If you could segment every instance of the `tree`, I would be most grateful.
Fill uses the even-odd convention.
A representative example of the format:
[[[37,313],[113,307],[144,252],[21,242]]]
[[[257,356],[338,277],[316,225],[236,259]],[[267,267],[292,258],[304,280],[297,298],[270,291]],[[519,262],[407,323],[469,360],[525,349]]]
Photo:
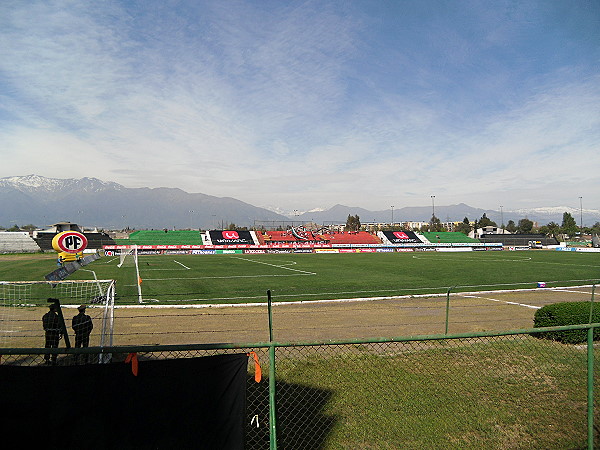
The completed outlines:
[[[354,216],[348,215],[346,225],[346,230],[356,232],[360,230],[361,225],[359,216],[357,215]]]
[[[492,226],[497,227],[497,224],[493,221],[487,217],[486,213],[484,213],[479,221],[479,228],[482,228],[488,226]]]
[[[509,220],[505,228],[507,232],[514,233],[517,231],[517,227],[514,221],[513,220]]]
[[[520,233],[525,233],[523,234],[531,233],[533,226],[533,222],[530,220],[526,218],[522,219],[520,219],[517,226],[517,231]]]
[[[466,216],[462,222],[458,224],[455,228],[455,231],[460,232],[466,235],[468,235],[471,230],[471,228],[469,220]]]
[[[429,227],[429,231],[433,232],[437,232],[444,231],[444,229],[439,218],[438,218],[434,215],[433,214],[431,220],[430,218]]]
[[[544,226],[540,228],[540,233],[543,233],[549,236],[557,237],[560,233],[560,225],[555,222],[549,222],[548,225]]]
[[[564,211],[562,224],[561,229],[562,233],[566,234],[567,236],[571,238],[577,234],[578,228],[575,220],[570,213]]]
[[[231,223],[227,225],[225,229],[228,230],[234,230],[238,231],[247,230],[247,227],[244,227],[238,226],[234,223]]]

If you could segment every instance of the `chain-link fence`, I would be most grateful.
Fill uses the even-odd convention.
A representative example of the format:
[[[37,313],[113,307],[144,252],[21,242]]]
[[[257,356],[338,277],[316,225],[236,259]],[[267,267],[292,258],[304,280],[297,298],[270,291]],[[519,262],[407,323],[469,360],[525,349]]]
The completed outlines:
[[[45,364],[45,354],[57,354],[56,365],[85,364],[84,354],[88,356],[87,365],[105,361],[107,353],[111,355],[111,364],[124,364],[128,354],[136,353],[140,361],[149,360],[192,358],[228,353],[256,352],[264,378],[256,383],[254,357],[248,357],[246,416],[246,448],[252,449],[423,448],[481,449],[537,448],[541,449],[592,448],[597,428],[593,425],[599,409],[593,395],[594,382],[600,374],[594,359],[598,357],[598,350],[593,347],[590,334],[587,344],[570,345],[539,338],[538,333],[546,329],[506,332],[431,336],[427,337],[306,343],[265,343],[242,345],[209,345],[151,346],[74,349],[2,349],[2,365],[37,366]],[[596,325],[552,328],[552,330],[591,329]]]

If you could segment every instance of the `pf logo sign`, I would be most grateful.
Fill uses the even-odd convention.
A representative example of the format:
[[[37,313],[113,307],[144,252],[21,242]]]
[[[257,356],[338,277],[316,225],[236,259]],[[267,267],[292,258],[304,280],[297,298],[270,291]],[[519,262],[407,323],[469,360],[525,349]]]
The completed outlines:
[[[410,238],[409,237],[405,232],[397,231],[392,233],[397,239],[401,239],[405,240]]]
[[[228,239],[239,239],[239,235],[237,231],[223,231],[222,234],[223,238]]]
[[[79,253],[83,251],[87,246],[88,242],[86,237],[82,233],[75,231],[65,231],[55,235],[52,241],[52,246],[58,253],[63,252],[73,254]]]

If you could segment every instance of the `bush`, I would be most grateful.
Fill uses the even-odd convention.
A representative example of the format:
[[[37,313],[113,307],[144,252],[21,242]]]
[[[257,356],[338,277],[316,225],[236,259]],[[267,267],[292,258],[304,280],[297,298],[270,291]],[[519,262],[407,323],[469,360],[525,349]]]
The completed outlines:
[[[590,306],[593,306],[592,323],[596,323],[600,322],[600,305],[591,304],[590,302],[563,302],[545,306],[535,312],[534,319],[534,328],[588,324],[589,322]],[[579,344],[587,341],[587,329],[580,329],[578,330],[552,331],[539,333],[532,333],[533,336],[540,338],[553,340],[569,344]],[[600,328],[595,328],[593,340],[600,340]]]

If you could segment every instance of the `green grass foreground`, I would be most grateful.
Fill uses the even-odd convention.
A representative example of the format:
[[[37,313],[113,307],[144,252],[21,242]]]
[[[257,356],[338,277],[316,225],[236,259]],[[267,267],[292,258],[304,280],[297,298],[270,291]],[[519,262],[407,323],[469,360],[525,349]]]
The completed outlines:
[[[540,280],[552,286],[588,284],[600,278],[600,254],[550,251],[489,251],[485,252],[453,253],[421,252],[403,253],[353,254],[201,255],[143,255],[138,259],[144,299],[156,299],[160,303],[220,303],[265,302],[267,289],[272,292],[274,301],[320,300],[324,299],[374,297],[443,293],[451,286],[454,292],[463,291],[520,288],[534,288]],[[68,279],[117,279],[118,303],[125,304],[137,302],[137,277],[130,259],[122,268],[117,268],[118,258],[105,256],[71,275]],[[7,255],[0,262],[0,280],[43,280],[45,275],[57,268],[52,255]]]
[[[457,340],[383,344],[379,346],[356,345],[352,349],[341,347],[320,347],[303,359],[279,359],[277,365],[278,380],[282,380],[278,393],[278,403],[281,444],[283,448],[316,448],[339,449],[345,448],[462,449],[568,449],[586,448],[586,354],[584,349],[522,336],[504,337]],[[289,405],[288,401],[301,401],[302,405]],[[303,433],[300,429],[309,429],[310,433]]]

